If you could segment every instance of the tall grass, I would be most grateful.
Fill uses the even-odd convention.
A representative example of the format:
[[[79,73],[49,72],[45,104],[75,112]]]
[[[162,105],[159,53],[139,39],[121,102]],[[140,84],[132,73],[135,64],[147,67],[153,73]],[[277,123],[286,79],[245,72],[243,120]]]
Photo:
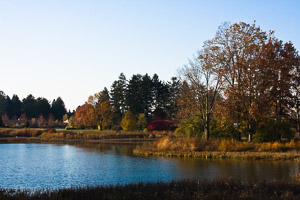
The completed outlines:
[[[280,143],[281,142],[256,143],[242,142],[234,140],[209,140],[209,141],[197,139],[181,138],[164,137],[156,142],[148,144],[144,144],[141,148],[146,150],[167,151],[180,151],[184,152],[199,151],[211,151],[234,152],[243,152],[247,151],[256,152],[277,152],[296,151],[300,151],[300,141],[291,140],[290,142]]]
[[[0,189],[0,199],[13,200],[33,200],[37,199],[54,200],[60,200],[99,199],[117,200],[121,199],[125,200],[140,199],[144,200],[157,199],[171,199],[169,200],[178,199],[186,200],[195,199],[204,199],[208,200],[223,199],[289,199],[300,199],[300,184],[295,182],[245,183],[228,179],[215,180],[209,181],[196,179],[178,181],[150,183],[138,183],[123,185],[91,187],[83,187],[52,190],[39,190],[33,192],[29,190],[18,190]]]
[[[43,131],[42,129],[30,129],[24,128],[26,129],[0,129],[0,137],[37,137],[41,135]]]
[[[0,137],[37,137],[43,139],[61,139],[66,140],[70,139],[83,140],[91,140],[114,139],[124,139],[157,138],[161,137],[163,135],[168,135],[168,132],[153,132],[131,131],[125,131],[117,132],[109,130],[105,131],[93,130],[65,130],[57,129],[59,130],[51,129],[11,129],[5,128],[7,129],[0,129]]]

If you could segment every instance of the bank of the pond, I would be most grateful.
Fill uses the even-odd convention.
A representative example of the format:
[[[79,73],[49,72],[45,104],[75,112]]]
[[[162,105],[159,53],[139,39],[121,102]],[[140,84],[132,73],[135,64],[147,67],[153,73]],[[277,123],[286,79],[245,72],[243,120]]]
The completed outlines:
[[[193,179],[191,180],[186,180],[166,182],[150,183],[137,183],[122,185],[115,185],[92,187],[70,188],[55,190],[46,190],[48,189],[34,191],[26,190],[20,190],[0,189],[0,199],[11,200],[31,200],[35,199],[56,200],[65,200],[70,199],[74,200],[89,199],[106,199],[110,200],[125,199],[141,199],[145,200],[152,199],[171,199],[179,199],[183,200],[198,199],[214,199],[264,199],[300,199],[300,184],[296,182],[279,182],[247,183],[235,181],[228,179],[217,180],[209,181],[197,179]]]
[[[157,140],[156,138],[129,138],[109,139],[99,139],[89,140],[77,139],[73,139],[55,138],[57,139],[50,138],[30,137],[8,137],[4,138],[0,138],[0,144],[13,143],[53,143],[51,144],[60,143],[95,143],[114,144],[139,144],[147,142],[153,142]]]
[[[215,159],[236,159],[257,160],[291,160],[300,161],[300,153],[296,152],[214,152],[210,151],[198,152],[189,152],[171,151],[167,152],[151,151],[144,151],[139,149],[135,149],[133,152],[137,155],[148,156],[154,156],[175,157],[187,157],[194,158]]]
[[[149,156],[183,157],[203,158],[208,159],[230,159],[263,160],[291,160],[300,161],[300,142],[290,141],[292,142],[282,143],[277,142],[271,143],[255,143],[239,142],[231,140],[216,140],[206,141],[194,139],[174,138],[166,137],[152,143],[149,143],[137,146],[134,150],[134,154],[138,155]]]
[[[0,143],[13,142],[74,142],[91,142],[114,143],[136,143],[154,141],[163,136],[167,135],[169,134],[165,132],[147,133],[139,131],[123,131],[119,132],[111,131],[84,130],[79,130],[47,129],[20,129],[0,128]]]

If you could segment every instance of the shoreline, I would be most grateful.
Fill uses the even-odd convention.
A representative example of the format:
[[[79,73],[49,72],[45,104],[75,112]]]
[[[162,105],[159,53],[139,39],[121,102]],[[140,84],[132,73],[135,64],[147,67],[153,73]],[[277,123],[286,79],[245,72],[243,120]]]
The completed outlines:
[[[152,151],[144,151],[139,149],[135,149],[133,152],[135,155],[144,156],[168,157],[178,157],[191,158],[212,159],[229,159],[250,160],[269,160],[273,161],[284,160],[293,160],[299,162],[300,160],[300,152],[251,152],[247,151],[241,152],[230,152],[214,151],[210,151],[188,152],[178,152],[174,151],[170,152]]]
[[[58,189],[54,190],[48,189],[32,191],[24,189],[0,189],[0,199],[21,199],[25,200],[30,199],[62,199],[64,200],[71,199],[75,200],[80,199],[109,199],[113,200],[120,199],[145,199],[143,200],[152,199],[187,199],[185,200],[194,199],[269,199],[300,199],[300,183],[295,181],[285,181],[252,183],[237,181],[230,179],[218,179],[207,181],[209,180],[197,179],[185,179],[176,181],[137,183],[130,183],[123,185],[121,185],[88,186]]]
[[[139,144],[147,142],[153,142],[159,140],[156,138],[124,138],[104,139],[91,139],[87,140],[83,139],[76,139],[56,138],[50,138],[30,137],[3,137],[1,138],[0,139],[0,144],[19,143],[69,143],[94,143],[115,144]]]

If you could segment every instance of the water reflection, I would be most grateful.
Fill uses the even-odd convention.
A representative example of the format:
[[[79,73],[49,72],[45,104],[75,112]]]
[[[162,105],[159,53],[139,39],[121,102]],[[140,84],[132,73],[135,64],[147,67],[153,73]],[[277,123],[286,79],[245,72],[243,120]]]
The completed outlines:
[[[232,160],[208,160],[188,158],[172,158],[146,157],[134,156],[132,152],[134,145],[124,145],[100,144],[85,143],[81,144],[0,144],[0,188],[58,188],[82,185],[95,185],[125,183],[144,181],[165,181],[178,179],[199,177],[205,179],[229,177],[236,179],[248,181],[255,181],[291,179],[295,174],[299,173],[299,163],[291,161],[254,161]]]

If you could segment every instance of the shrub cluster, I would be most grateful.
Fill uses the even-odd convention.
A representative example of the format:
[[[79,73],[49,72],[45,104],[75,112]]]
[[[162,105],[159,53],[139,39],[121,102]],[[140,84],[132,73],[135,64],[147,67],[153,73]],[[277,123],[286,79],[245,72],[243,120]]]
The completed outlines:
[[[177,127],[177,123],[176,121],[166,120],[156,120],[147,125],[147,129],[150,131],[174,131]]]

